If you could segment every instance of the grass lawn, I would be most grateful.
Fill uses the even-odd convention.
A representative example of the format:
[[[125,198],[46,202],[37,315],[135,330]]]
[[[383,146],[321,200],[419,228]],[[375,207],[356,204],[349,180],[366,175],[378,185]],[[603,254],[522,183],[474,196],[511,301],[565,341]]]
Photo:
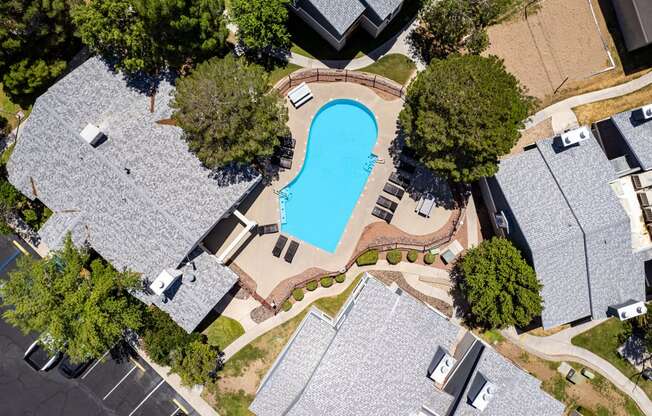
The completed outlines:
[[[416,66],[414,62],[406,56],[399,54],[388,54],[380,59],[372,65],[360,69],[359,71],[371,73],[383,76],[397,82],[404,86],[416,70]]]
[[[287,65],[283,67],[278,67],[273,70],[269,73],[269,85],[273,86],[280,80],[295,71],[302,68],[301,66],[290,63],[287,63]]]
[[[17,120],[14,115],[22,108],[18,105],[13,103],[5,93],[0,83],[0,116],[1,116],[8,120],[9,124],[13,130],[17,124]],[[29,110],[23,110],[26,117],[29,113]]]
[[[598,121],[607,118],[613,114],[621,112],[648,104],[652,103],[652,86],[647,86],[633,93],[607,100],[600,101],[580,106],[573,108],[580,124],[583,125]]]
[[[243,335],[245,331],[239,322],[225,316],[220,316],[206,329],[205,333],[208,339],[208,343],[218,347],[222,350],[229,345],[236,339]]]
[[[400,12],[375,39],[360,27],[351,35],[343,49],[338,52],[314,30],[293,13],[290,12],[289,27],[292,43],[291,51],[311,58],[322,59],[354,59],[372,51],[399,33],[399,31],[414,19],[419,9],[421,0],[406,0]]]
[[[616,349],[621,345],[620,339],[625,332],[623,323],[617,319],[611,318],[609,320],[575,337],[571,340],[572,344],[586,349],[605,359],[613,365],[632,381],[642,388],[650,398],[652,395],[652,382],[644,380],[642,377],[638,376],[639,371],[627,361],[619,356]]]
[[[205,397],[216,409],[223,416],[229,416],[252,415],[247,409],[254,398],[254,393],[260,382],[307,313],[312,305],[332,316],[336,315],[360,280],[362,275],[358,275],[344,292],[336,296],[319,299],[313,303],[298,315],[290,320],[274,328],[257,338],[238,352],[226,362],[219,379],[216,384],[206,384]],[[251,386],[253,391],[245,391],[236,388],[242,385]]]

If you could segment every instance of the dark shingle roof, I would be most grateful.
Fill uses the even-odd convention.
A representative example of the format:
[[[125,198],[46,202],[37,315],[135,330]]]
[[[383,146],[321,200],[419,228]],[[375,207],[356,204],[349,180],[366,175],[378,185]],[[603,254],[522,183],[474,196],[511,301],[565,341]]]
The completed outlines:
[[[259,179],[258,175],[240,170],[229,182],[203,168],[197,158],[189,152],[179,128],[157,124],[158,120],[169,118],[171,111],[168,105],[173,86],[165,80],[159,84],[154,113],[149,112],[150,99],[127,84],[120,74],[113,72],[99,58],[91,58],[53,86],[37,100],[29,118],[25,123],[8,165],[9,180],[25,195],[38,198],[56,213],[42,229],[42,236],[51,249],[57,249],[67,231],[71,231],[76,242],[87,240],[95,250],[118,269],[127,268],[140,273],[151,282],[165,268],[177,268],[203,237]],[[167,303],[161,304],[157,296],[138,295],[147,302],[156,302],[187,330],[193,330],[237,280],[235,274],[206,253],[195,257],[197,282],[180,285]],[[98,125],[109,139],[95,148],[83,140],[79,133],[88,123]]]
[[[373,278],[365,277],[350,299],[350,303],[336,323],[326,319],[316,310],[310,312],[264,380],[250,409],[258,416],[297,415],[397,415],[418,414],[424,407],[439,414],[445,414],[455,398],[437,387],[427,374],[431,361],[440,347],[452,353],[461,329],[426,305],[404,293],[397,293]],[[535,410],[539,416],[558,415],[563,414],[564,406],[539,389],[540,382],[508,362],[498,354],[489,352],[481,357],[485,362],[481,367],[501,388],[483,414],[500,415],[529,414],[529,410]],[[305,355],[307,363],[297,358]],[[333,334],[324,325],[332,326]]]

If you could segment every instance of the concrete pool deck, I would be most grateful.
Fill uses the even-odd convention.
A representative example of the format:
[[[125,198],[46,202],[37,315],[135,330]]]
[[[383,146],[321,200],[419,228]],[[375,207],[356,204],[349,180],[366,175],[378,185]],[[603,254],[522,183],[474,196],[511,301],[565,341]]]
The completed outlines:
[[[331,100],[346,98],[361,102],[375,114],[378,127],[378,138],[373,150],[381,162],[376,164],[352,213],[335,253],[330,253],[302,241],[292,264],[285,262],[283,256],[276,258],[270,253],[279,235],[251,236],[230,259],[256,282],[256,292],[263,297],[267,297],[277,285],[285,279],[315,267],[330,271],[341,270],[349,260],[365,227],[379,220],[370,214],[379,195],[383,194],[382,189],[389,176],[395,169],[389,149],[397,134],[397,119],[403,103],[400,99],[389,100],[380,96],[369,88],[353,83],[312,83],[311,87],[315,98],[296,110],[289,103],[289,127],[296,142],[292,169],[283,171],[270,184],[263,186],[240,206],[240,210],[246,217],[260,224],[279,223],[280,217],[278,197],[276,193],[294,179],[301,169],[306,152],[307,141],[311,122],[318,110]],[[423,218],[414,212],[417,202],[406,193],[401,201],[391,224],[407,233],[417,235],[429,234],[445,226],[452,215],[452,211],[442,207],[435,207],[430,218]],[[224,227],[231,233],[219,237],[217,247],[224,248],[231,242],[242,228],[234,224],[234,228]],[[328,200],[315,202],[328,204]],[[296,239],[287,234],[289,240]]]

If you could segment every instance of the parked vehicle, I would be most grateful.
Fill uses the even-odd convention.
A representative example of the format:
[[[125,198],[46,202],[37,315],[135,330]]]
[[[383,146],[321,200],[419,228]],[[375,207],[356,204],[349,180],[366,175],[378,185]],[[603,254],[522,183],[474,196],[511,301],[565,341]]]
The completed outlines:
[[[68,355],[64,355],[64,356],[58,368],[59,372],[65,377],[71,379],[79,377],[90,365],[94,360],[94,359],[87,360],[80,363],[73,363]]]
[[[26,351],[23,358],[31,367],[37,371],[46,371],[54,367],[58,363],[62,355],[59,351],[54,354],[49,354],[42,344],[47,342],[47,338],[40,338],[30,345],[30,346]]]

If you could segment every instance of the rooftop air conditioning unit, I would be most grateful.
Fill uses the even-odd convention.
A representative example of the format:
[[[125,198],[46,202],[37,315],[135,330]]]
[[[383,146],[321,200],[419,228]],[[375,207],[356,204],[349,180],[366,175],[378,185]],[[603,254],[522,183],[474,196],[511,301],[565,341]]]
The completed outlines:
[[[648,311],[643,301],[630,300],[626,302],[615,307],[618,317],[622,321],[630,319],[637,316],[645,314]]]
[[[562,145],[565,147],[568,147],[579,143],[589,138],[590,134],[589,129],[585,126],[579,128],[565,132],[565,133],[561,134]]]
[[[646,223],[652,223],[652,207],[644,207],[643,209],[643,213],[644,219]]]
[[[483,411],[491,400],[497,391],[497,387],[489,381],[485,381],[483,386],[477,394],[471,401],[471,405],[477,409]]]
[[[635,110],[632,115],[635,120],[640,122],[645,121],[652,119],[652,104],[642,106],[640,109]]]
[[[637,194],[638,198],[642,207],[648,207],[652,205],[652,191],[645,191]]]
[[[435,361],[436,363],[434,369],[429,373],[429,378],[439,384],[444,384],[444,383],[448,376],[452,371],[457,361],[449,354],[440,349],[438,353],[441,357],[437,359],[437,354]]]
[[[81,137],[88,143],[94,147],[101,139],[105,135],[101,131],[97,126],[88,123],[80,133]]]
[[[167,270],[163,270],[157,277],[150,285],[150,289],[156,294],[160,296],[164,294],[168,288],[178,280],[181,274],[178,270],[171,271]]]

